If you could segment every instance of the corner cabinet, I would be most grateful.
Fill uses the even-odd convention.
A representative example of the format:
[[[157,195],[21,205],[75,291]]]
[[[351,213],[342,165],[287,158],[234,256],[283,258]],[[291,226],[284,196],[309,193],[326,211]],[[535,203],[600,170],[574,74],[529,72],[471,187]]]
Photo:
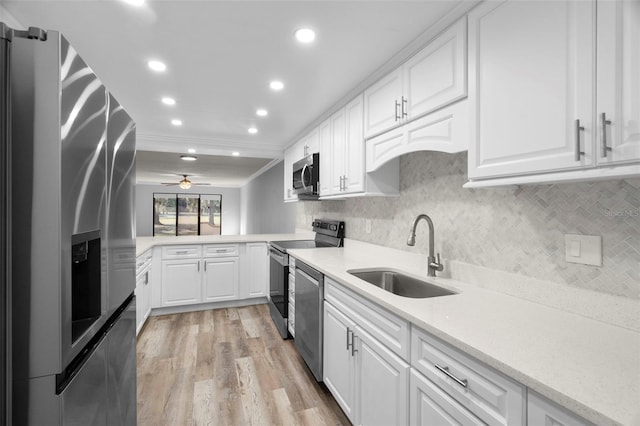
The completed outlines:
[[[638,125],[640,118],[639,89],[633,80],[640,72],[640,50],[636,48],[640,25],[639,2],[621,1],[600,1],[587,0],[547,2],[500,1],[483,3],[469,13],[469,99],[471,107],[469,157],[469,178],[483,187],[482,180],[487,180],[487,186],[502,182],[509,184],[584,179],[620,175],[640,175],[640,167],[599,170],[599,166],[640,162],[640,141]]]

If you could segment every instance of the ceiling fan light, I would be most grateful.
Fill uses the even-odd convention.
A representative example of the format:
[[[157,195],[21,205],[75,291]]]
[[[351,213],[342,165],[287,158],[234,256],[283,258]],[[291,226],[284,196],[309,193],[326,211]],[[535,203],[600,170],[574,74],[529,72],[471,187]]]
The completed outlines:
[[[182,180],[181,180],[179,185],[181,189],[188,190],[186,189],[190,189],[192,185],[191,181],[186,178]]]
[[[197,159],[197,157],[192,155],[181,155],[180,158],[185,161],[196,161]]]

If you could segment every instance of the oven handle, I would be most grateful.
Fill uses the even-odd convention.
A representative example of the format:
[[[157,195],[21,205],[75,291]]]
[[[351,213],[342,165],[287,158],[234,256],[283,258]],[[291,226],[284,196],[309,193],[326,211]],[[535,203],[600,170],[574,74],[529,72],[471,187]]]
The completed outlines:
[[[270,248],[270,256],[275,260],[281,265],[284,266],[288,266],[288,264],[285,260],[284,255],[282,255],[276,250],[272,248]]]

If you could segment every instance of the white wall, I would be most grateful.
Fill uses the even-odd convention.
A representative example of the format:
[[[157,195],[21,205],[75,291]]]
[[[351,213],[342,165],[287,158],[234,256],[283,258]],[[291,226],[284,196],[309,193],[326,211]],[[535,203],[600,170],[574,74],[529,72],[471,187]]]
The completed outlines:
[[[241,210],[242,214],[241,233],[246,234],[275,233],[291,233],[295,231],[296,223],[296,203],[283,203],[283,184],[284,162],[281,161],[245,185],[241,190]]]
[[[14,29],[25,29],[25,26],[18,22],[5,8],[5,7],[0,4],[0,22],[2,22]]]
[[[138,184],[136,187],[136,204],[137,236],[152,236],[153,210],[153,193],[176,193],[199,194],[222,194],[222,235],[236,235],[240,233],[240,188],[208,187],[199,187],[197,186],[185,191],[176,187],[170,187],[162,185],[148,185]]]

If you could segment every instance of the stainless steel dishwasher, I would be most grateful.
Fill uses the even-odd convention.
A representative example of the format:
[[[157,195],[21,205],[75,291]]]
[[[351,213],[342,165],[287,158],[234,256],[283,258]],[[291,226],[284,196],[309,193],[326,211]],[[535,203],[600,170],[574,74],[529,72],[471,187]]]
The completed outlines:
[[[296,330],[295,345],[318,382],[322,381],[323,376],[323,314],[324,280],[323,274],[315,270],[297,259],[295,277],[295,324]]]

